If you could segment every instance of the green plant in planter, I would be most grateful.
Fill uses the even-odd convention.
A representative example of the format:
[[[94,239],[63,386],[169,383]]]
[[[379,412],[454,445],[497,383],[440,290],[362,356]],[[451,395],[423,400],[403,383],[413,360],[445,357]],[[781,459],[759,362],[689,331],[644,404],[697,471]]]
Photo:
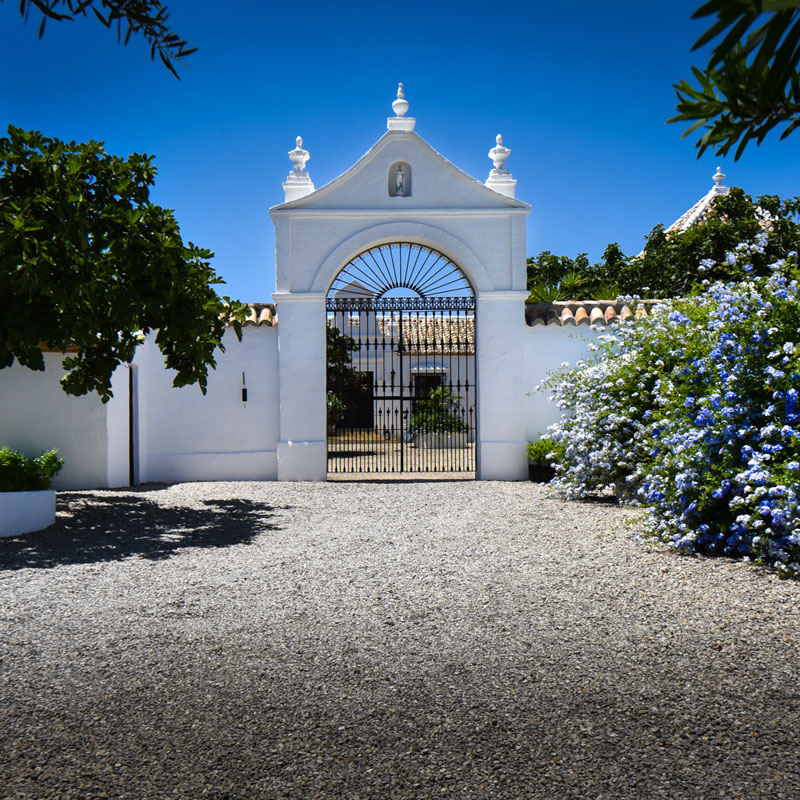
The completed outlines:
[[[563,451],[563,446],[559,446],[546,437],[528,443],[527,452],[529,463],[529,479],[535,482],[545,483],[550,481],[555,475],[555,468],[554,463],[558,461],[560,451]]]
[[[530,463],[537,464],[550,464],[552,459],[550,457],[551,455],[556,456],[556,448],[554,444],[550,439],[541,438],[537,440],[529,442],[527,446],[527,453]]]
[[[63,466],[63,460],[58,458],[57,451],[53,450],[44,453],[38,457],[31,459],[22,454],[7,447],[0,449],[0,492],[36,491],[49,489],[50,479],[58,473]]]
[[[418,401],[417,406],[409,421],[409,430],[414,433],[447,433],[464,432],[468,430],[467,424],[458,416],[460,408],[460,397],[452,395],[451,390],[444,386],[440,386],[430,391],[428,398]]]

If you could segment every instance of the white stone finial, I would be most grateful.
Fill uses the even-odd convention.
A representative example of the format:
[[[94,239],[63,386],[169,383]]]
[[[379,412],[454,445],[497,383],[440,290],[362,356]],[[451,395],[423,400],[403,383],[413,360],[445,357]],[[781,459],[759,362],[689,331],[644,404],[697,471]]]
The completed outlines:
[[[289,158],[292,163],[295,172],[301,172],[305,170],[305,166],[310,157],[309,151],[302,149],[302,137],[297,136],[296,141],[296,148],[288,153]]]
[[[505,161],[511,153],[510,149],[503,146],[503,139],[501,134],[497,134],[496,139],[496,146],[489,151],[488,156],[493,162],[495,170],[499,172],[507,172],[504,168]]]
[[[716,172],[713,176],[714,185],[708,194],[715,195],[724,195],[728,194],[730,190],[729,187],[722,185],[722,182],[726,176],[722,173],[721,169],[718,165]]]
[[[408,112],[409,104],[405,97],[402,81],[398,86],[397,95],[397,99],[392,102],[392,107],[397,117],[402,117]]]
[[[301,198],[313,192],[315,188],[305,167],[306,163],[310,158],[309,152],[302,147],[303,142],[302,137],[296,136],[296,148],[287,154],[294,168],[283,185],[285,193],[285,201],[290,202]]]
[[[392,104],[392,106],[395,116],[387,118],[387,129],[391,131],[414,131],[415,119],[410,117],[405,116],[409,108],[409,104],[405,97],[403,82],[398,84],[397,97]]]
[[[503,145],[503,138],[501,134],[497,134],[496,139],[496,146],[489,151],[488,156],[493,162],[494,167],[490,172],[485,184],[488,187],[499,193],[511,198],[515,198],[515,189],[517,181],[512,177],[510,172],[504,166],[506,160],[511,153],[511,150]]]

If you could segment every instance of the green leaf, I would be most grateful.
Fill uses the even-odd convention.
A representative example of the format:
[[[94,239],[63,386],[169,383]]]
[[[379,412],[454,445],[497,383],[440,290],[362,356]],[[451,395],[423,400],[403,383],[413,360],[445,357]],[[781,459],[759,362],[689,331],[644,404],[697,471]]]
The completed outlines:
[[[237,336],[241,304],[219,298],[212,287],[221,280],[208,263],[211,250],[184,245],[173,213],[149,202],[148,189],[155,171],[148,155],[125,159],[106,153],[100,143],[70,144],[10,127],[7,137],[0,139],[0,195],[5,201],[0,210],[0,308],[0,368],[17,361],[36,370],[43,367],[40,342],[64,351],[77,348],[65,358],[64,390],[75,395],[95,392],[105,401],[111,397],[110,378],[116,365],[131,360],[142,332],[158,329],[156,340],[168,366],[176,371],[177,386],[196,383],[203,389],[230,318]],[[24,170],[5,169],[10,164],[25,164]]]

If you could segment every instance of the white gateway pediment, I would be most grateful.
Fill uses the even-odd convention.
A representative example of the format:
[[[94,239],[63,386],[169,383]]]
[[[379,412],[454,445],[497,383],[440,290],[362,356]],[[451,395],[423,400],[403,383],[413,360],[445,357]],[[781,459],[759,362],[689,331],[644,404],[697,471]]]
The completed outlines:
[[[530,209],[527,204],[494,191],[459,169],[435,150],[414,131],[387,131],[377,143],[353,166],[331,182],[302,198],[274,207],[271,211],[308,210],[345,210],[412,211],[422,209]]]

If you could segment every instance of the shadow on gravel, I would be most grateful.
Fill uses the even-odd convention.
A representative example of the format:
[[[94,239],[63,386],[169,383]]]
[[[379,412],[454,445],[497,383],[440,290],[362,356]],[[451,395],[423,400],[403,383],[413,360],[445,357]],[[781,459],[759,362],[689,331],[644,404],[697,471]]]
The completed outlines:
[[[619,506],[620,504],[615,495],[611,494],[607,494],[603,495],[589,495],[580,499],[577,502],[596,505],[606,505]]]
[[[184,548],[219,548],[248,543],[261,532],[279,528],[274,522],[274,507],[239,499],[205,500],[203,510],[184,506],[165,507],[127,490],[125,492],[59,493],[56,523],[46,530],[0,540],[0,570],[14,570],[24,568],[48,568],[60,565],[115,561],[134,556],[155,560],[167,559]]]

